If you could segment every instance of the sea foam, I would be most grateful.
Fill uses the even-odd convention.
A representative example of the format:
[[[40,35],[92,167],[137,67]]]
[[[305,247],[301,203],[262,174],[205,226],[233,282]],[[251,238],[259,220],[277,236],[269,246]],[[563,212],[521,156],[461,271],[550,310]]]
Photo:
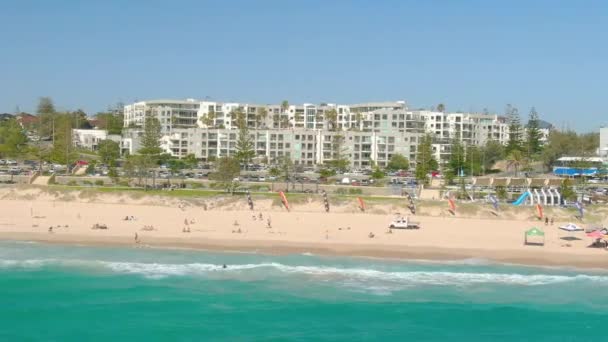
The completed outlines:
[[[85,268],[104,269],[121,274],[134,274],[154,279],[179,276],[204,277],[215,277],[239,279],[243,276],[266,278],[286,275],[320,280],[341,282],[347,284],[364,284],[412,286],[424,285],[445,286],[464,286],[478,284],[499,284],[521,286],[534,286],[581,281],[602,284],[608,284],[608,276],[576,274],[568,275],[504,273],[443,271],[390,271],[367,268],[354,268],[342,267],[290,265],[274,262],[243,264],[222,265],[206,263],[185,263],[181,264],[159,263],[123,262],[96,260],[53,259],[29,259],[27,260],[0,260],[0,268],[34,268],[46,266],[55,266]]]

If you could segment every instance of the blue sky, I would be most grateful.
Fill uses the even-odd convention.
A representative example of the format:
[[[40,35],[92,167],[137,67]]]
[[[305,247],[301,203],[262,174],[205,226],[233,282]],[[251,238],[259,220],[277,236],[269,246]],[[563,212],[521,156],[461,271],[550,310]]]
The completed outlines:
[[[405,100],[415,108],[445,103],[448,110],[488,110],[502,113],[507,102],[516,105],[525,118],[534,105],[543,119],[584,132],[608,123],[607,111],[604,105],[608,72],[608,1],[355,1],[270,1],[144,1],[8,0],[0,2],[0,112],[13,112],[18,104],[22,110],[33,111],[39,96],[51,96],[60,110],[82,108],[91,114],[115,103],[157,98],[209,98],[222,101],[276,103],[287,98],[291,103],[318,102],[350,103],[377,100]]]

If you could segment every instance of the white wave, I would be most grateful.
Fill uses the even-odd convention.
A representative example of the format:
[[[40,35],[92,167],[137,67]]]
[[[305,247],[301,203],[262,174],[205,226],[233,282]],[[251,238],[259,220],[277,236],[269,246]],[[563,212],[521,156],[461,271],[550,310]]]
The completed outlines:
[[[608,276],[578,274],[571,275],[531,274],[503,273],[485,273],[446,271],[385,271],[372,269],[354,268],[342,268],[323,266],[295,266],[276,263],[243,264],[229,265],[224,269],[223,265],[202,263],[174,264],[130,262],[120,262],[93,260],[48,259],[34,259],[30,260],[0,260],[0,268],[12,268],[16,267],[33,268],[53,264],[71,267],[104,268],[114,272],[126,274],[136,274],[151,278],[161,278],[173,276],[215,276],[220,275],[225,278],[237,277],[244,274],[254,277],[267,278],[278,275],[288,275],[301,276],[317,280],[334,281],[352,285],[361,284],[374,284],[379,289],[386,285],[414,286],[421,285],[456,286],[464,286],[476,284],[498,284],[528,286],[535,286],[580,281],[608,284]]]

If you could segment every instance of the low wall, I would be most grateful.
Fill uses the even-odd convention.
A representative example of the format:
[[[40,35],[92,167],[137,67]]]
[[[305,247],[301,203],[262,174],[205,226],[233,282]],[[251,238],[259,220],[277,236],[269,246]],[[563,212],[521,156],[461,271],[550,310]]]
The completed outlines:
[[[5,183],[26,184],[31,184],[31,179],[32,181],[33,176],[25,175],[0,175],[0,183]]]

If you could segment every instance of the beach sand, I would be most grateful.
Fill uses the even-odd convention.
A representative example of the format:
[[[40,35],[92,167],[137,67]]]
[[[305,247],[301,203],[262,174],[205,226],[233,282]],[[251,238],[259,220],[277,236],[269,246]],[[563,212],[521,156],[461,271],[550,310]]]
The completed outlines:
[[[587,248],[591,241],[583,232],[568,234],[557,227],[566,222],[556,221],[552,227],[530,219],[531,208],[523,209],[521,213],[494,217],[485,209],[471,217],[451,216],[439,206],[431,206],[426,215],[411,216],[411,220],[422,223],[420,230],[388,230],[388,225],[398,211],[405,216],[407,210],[390,204],[376,205],[365,213],[358,211],[355,204],[333,205],[331,214],[324,212],[322,202],[309,200],[293,206],[290,212],[268,200],[256,202],[256,210],[249,211],[245,200],[232,198],[190,202],[174,198],[166,199],[139,197],[135,199],[126,195],[108,194],[93,197],[77,192],[59,195],[29,188],[16,190],[0,189],[0,239],[78,244],[131,245],[135,247],[160,247],[255,252],[275,254],[304,253],[392,258],[443,260],[477,258],[510,263],[538,265],[608,268],[608,251],[601,248]],[[545,231],[545,246],[524,246],[524,231],[536,225]],[[96,224],[105,224],[109,229],[91,229]],[[136,220],[124,220],[128,216],[133,216]],[[570,236],[578,238],[574,240],[562,239]],[[270,216],[271,228],[266,225]],[[152,226],[154,230],[143,229]]]

